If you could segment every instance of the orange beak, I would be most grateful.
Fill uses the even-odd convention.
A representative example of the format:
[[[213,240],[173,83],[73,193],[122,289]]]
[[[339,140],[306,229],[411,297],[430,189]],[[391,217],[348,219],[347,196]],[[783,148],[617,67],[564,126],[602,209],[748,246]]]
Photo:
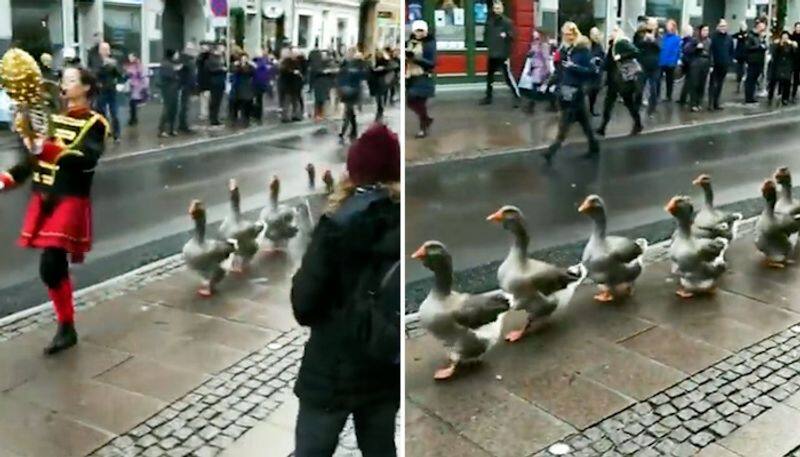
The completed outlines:
[[[701,177],[696,177],[692,182],[693,185],[698,186],[702,184],[702,180]]]
[[[486,221],[496,222],[500,223],[503,219],[503,214],[501,210],[499,210],[486,217]]]
[[[583,213],[587,212],[592,206],[589,202],[589,200],[587,199],[579,206],[578,211],[578,212]]]
[[[425,258],[427,254],[424,246],[425,245],[421,246],[413,253],[411,257],[414,259],[421,260]]]
[[[674,198],[672,198],[665,207],[665,210],[672,215],[677,208],[677,200]]]

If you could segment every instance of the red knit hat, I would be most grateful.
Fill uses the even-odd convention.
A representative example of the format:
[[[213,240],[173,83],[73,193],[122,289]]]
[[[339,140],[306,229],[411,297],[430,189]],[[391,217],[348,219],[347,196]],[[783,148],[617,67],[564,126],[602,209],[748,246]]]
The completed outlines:
[[[347,170],[350,178],[354,184],[359,185],[371,184],[379,182],[399,182],[401,175],[401,163],[400,144],[397,134],[393,132],[385,125],[376,123],[364,132],[360,138],[350,147],[347,159]]]

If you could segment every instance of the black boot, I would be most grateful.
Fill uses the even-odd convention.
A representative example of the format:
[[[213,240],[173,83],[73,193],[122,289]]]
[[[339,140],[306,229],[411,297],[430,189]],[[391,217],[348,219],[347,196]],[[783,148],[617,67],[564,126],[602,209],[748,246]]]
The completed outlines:
[[[591,142],[589,145],[589,149],[586,153],[581,156],[584,159],[594,159],[598,157],[599,157],[599,144],[596,142]]]
[[[485,97],[479,101],[479,105],[488,105],[492,104],[492,97],[486,96],[488,97]]]
[[[635,123],[631,132],[630,135],[633,136],[637,135],[641,133],[643,129],[641,122],[636,122],[638,123]]]
[[[547,151],[542,154],[542,156],[545,160],[548,166],[549,165],[551,164],[553,158],[560,148],[561,144],[559,143],[554,143],[548,147]]]
[[[44,348],[44,355],[53,355],[69,348],[77,344],[78,336],[73,323],[68,324],[58,324],[58,329],[50,344]]]

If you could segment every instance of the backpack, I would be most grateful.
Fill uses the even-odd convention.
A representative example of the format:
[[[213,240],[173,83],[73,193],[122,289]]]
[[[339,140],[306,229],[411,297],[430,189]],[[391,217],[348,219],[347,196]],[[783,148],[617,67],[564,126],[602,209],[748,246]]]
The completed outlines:
[[[368,357],[380,363],[400,366],[400,342],[401,338],[400,327],[400,260],[391,264],[376,268],[371,266],[364,269],[359,278],[357,291],[352,308],[351,316],[354,333],[354,343],[361,348]]]

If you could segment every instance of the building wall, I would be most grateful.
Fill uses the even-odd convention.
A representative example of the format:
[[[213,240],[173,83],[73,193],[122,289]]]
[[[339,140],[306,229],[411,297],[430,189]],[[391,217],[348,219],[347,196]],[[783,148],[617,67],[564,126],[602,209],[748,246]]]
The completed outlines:
[[[358,38],[359,14],[359,5],[355,2],[324,3],[320,2],[296,2],[292,16],[292,28],[287,30],[287,35],[291,37],[292,44],[305,51],[313,49],[315,40],[319,39],[320,47],[325,48],[336,42],[336,38],[341,38],[341,44],[345,47],[355,46]],[[300,46],[300,15],[310,17],[309,26],[305,46]],[[340,22],[344,25],[343,30],[339,29]]]

